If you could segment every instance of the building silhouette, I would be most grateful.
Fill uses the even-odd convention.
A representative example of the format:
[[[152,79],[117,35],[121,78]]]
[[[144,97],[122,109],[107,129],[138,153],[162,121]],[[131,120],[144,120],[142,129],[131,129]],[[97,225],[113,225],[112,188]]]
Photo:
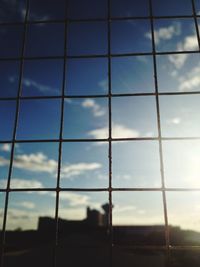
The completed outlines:
[[[86,208],[86,217],[82,220],[66,220],[58,217],[58,224],[57,246],[55,246],[56,219],[49,217],[38,217],[38,230],[26,230],[18,229],[6,232],[6,243],[5,258],[6,266],[19,266],[23,267],[27,266],[46,266],[46,264],[51,265],[53,252],[56,250],[58,265],[64,267],[66,263],[70,266],[98,266],[96,267],[108,266],[109,260],[109,251],[110,237],[108,224],[109,220],[109,204],[105,203],[102,207],[103,212],[89,207]],[[165,225],[114,225],[112,234],[113,238],[112,242],[114,246],[113,249],[115,266],[123,266],[121,265],[131,266],[133,261],[141,267],[145,267],[147,261],[149,266],[164,267],[165,255],[164,251],[156,249],[151,249],[151,254],[148,250],[142,249],[143,246],[160,247],[165,245]],[[175,245],[200,245],[200,233],[193,231],[183,231],[180,227],[170,226],[171,242]],[[198,267],[199,259],[194,252],[188,252],[184,253],[184,257],[180,254],[175,255],[174,261],[182,263],[177,267],[188,267],[188,262],[194,261],[194,267]]]

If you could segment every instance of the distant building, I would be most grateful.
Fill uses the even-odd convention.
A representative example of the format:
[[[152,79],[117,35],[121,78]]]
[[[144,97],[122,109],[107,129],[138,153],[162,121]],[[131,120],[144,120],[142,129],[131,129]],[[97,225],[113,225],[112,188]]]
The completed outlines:
[[[87,207],[87,216],[85,220],[86,221],[88,225],[97,226],[102,226],[104,223],[104,215],[99,212],[99,211],[94,209],[90,209],[90,207]]]
[[[82,220],[66,220],[59,218],[58,220],[59,224],[59,228],[62,229],[70,228],[71,229],[75,228],[88,227],[88,226],[93,227],[104,226],[108,226],[109,222],[109,204],[105,203],[107,204],[102,205],[102,209],[104,210],[104,214],[99,211],[95,209],[91,209],[90,207],[87,207],[86,212],[86,218]],[[45,217],[39,217],[38,224],[38,231],[53,230],[55,229],[55,221],[53,218]]]

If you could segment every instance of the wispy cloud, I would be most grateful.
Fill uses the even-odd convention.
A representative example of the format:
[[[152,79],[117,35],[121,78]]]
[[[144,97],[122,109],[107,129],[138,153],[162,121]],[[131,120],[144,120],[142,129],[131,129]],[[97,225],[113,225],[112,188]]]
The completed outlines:
[[[10,161],[2,156],[0,156],[0,166],[5,166],[9,165]]]
[[[161,41],[171,40],[173,37],[178,36],[181,34],[181,24],[179,23],[174,23],[174,24],[167,27],[162,27],[157,30],[154,31],[154,36],[156,45],[159,45]],[[178,42],[176,49],[178,51],[188,51],[197,50],[198,48],[198,44],[196,34],[195,32],[194,34],[186,36],[183,40],[183,41]],[[185,54],[172,54],[168,56],[169,61],[178,69],[179,69],[183,66],[186,61],[189,55]],[[152,37],[150,32],[146,32],[148,33],[145,33],[145,37],[151,39]]]
[[[17,155],[15,156],[13,165],[17,168],[28,170],[34,172],[42,172],[53,173],[56,171],[57,167],[57,163],[56,161],[52,159],[48,159],[48,157],[44,154],[41,152],[39,152],[35,154],[34,153],[28,154]]]
[[[198,44],[196,34],[188,36],[185,37],[183,42],[179,42],[177,46],[177,50],[179,51],[183,51],[183,50],[185,51],[198,49]]]
[[[28,88],[32,87],[39,91],[39,92],[43,93],[47,93],[47,92],[51,93],[55,93],[59,92],[59,89],[58,88],[54,88],[50,86],[39,83],[29,78],[24,78],[22,82],[24,86],[28,87]],[[11,76],[10,78],[9,76],[9,81],[12,83],[16,82],[17,78],[16,76]]]
[[[128,138],[130,137],[135,138],[140,136],[139,131],[138,131],[134,129],[129,128],[125,126],[117,124],[115,124],[113,125],[112,134],[114,138],[117,138],[124,137]]]
[[[10,152],[11,150],[11,144],[5,143],[7,144],[4,144],[0,145],[0,151],[6,152]],[[17,151],[21,151],[20,146],[20,145],[15,143],[15,148]]]
[[[106,110],[98,104],[97,103],[94,99],[88,99],[90,98],[86,99],[82,102],[82,107],[88,109],[90,109],[91,110],[93,115],[96,117],[104,116],[106,114]]]
[[[186,91],[191,91],[200,87],[200,65],[199,65],[195,67],[190,71],[186,73],[185,72],[185,76],[179,78],[179,82],[180,84],[178,89],[183,92]]]
[[[28,201],[24,201],[22,202],[18,202],[17,201],[16,206],[19,206],[26,209],[34,209],[35,207],[35,203],[33,202]]]
[[[64,102],[68,104],[73,104],[74,101],[72,99],[66,98],[65,97]]]
[[[136,59],[140,62],[146,64],[148,64],[149,60],[148,62],[148,57],[146,56],[135,56]]]
[[[157,45],[162,41],[169,40],[173,38],[175,36],[177,36],[181,34],[181,27],[180,23],[174,23],[174,24],[167,27],[161,27],[157,30],[154,31],[154,37],[156,45]],[[145,32],[145,37],[149,39],[152,39],[151,32],[147,32],[146,34]]]
[[[80,163],[72,164],[67,164],[64,166],[63,166],[61,174],[62,176],[62,178],[71,178],[71,177],[83,175],[85,172],[92,171],[96,170],[102,167],[103,166],[99,163],[90,163],[78,162]]]
[[[50,15],[47,14],[42,16],[38,16],[38,15],[32,12],[31,13],[31,20],[39,21],[43,22],[41,21],[46,21],[51,19]],[[26,14],[26,9],[21,9],[21,14],[23,18]],[[45,23],[44,23],[40,23],[36,25],[41,26],[45,25]]]
[[[181,118],[177,117],[173,117],[175,118],[168,119],[167,122],[168,124],[172,124],[177,125],[181,123]]]
[[[39,26],[44,26],[47,24],[43,23],[42,24],[42,21],[46,21],[51,19],[52,18],[48,15],[46,15],[42,16],[42,17],[32,13],[32,17],[31,15],[32,19],[32,20],[41,21],[41,23],[37,24]]]
[[[0,151],[6,152],[10,152],[11,148],[11,145],[9,144],[2,144],[0,147]]]
[[[183,41],[178,43],[177,46],[177,51],[186,51],[197,50],[198,48],[198,44],[196,36],[196,34],[188,36],[186,36]],[[182,68],[188,58],[189,55],[187,54],[173,54],[168,56],[169,61],[178,69]]]
[[[35,180],[28,180],[16,178],[11,178],[11,188],[19,189],[20,188],[43,188],[43,184],[39,181]],[[1,187],[5,188],[7,185],[7,181],[5,178],[4,180],[0,180],[0,187]]]
[[[59,196],[60,200],[64,201],[66,203],[66,207],[68,208],[73,207],[84,206],[84,210],[87,205],[91,204],[90,196],[89,196],[85,194],[76,193],[72,192],[61,192]],[[40,191],[36,192],[33,192],[33,194],[37,194],[55,198],[55,194],[54,192],[46,191]],[[62,201],[61,205],[63,203]],[[84,211],[85,213],[85,210]]]
[[[48,173],[53,175],[56,173],[57,169],[57,161],[53,159],[49,159],[46,155],[41,152],[37,152],[39,153],[23,154],[16,155],[13,162],[13,166],[19,169],[21,169],[33,172],[41,172]],[[93,171],[97,169],[101,168],[101,164],[96,162],[89,162],[91,163],[83,162],[79,162],[77,163],[64,163],[62,167],[62,177],[65,178],[70,178],[81,175],[85,174],[87,172]],[[10,161],[7,159],[1,156],[0,159],[0,166],[5,166],[9,165]]]
[[[22,228],[23,230],[28,229],[37,229],[38,223],[38,217],[43,216],[53,217],[54,215],[52,211],[49,206],[45,209],[40,207],[37,201],[36,202],[27,200],[24,201],[20,201],[12,202],[13,206],[8,208],[8,214],[7,229],[11,229]],[[60,198],[59,217],[73,219],[80,219],[78,220],[84,219],[86,215],[85,216],[86,207],[89,205],[94,207],[96,206],[100,207],[101,203],[92,202],[90,196],[86,194],[83,194],[71,192],[61,192],[59,196]],[[55,198],[55,193],[47,191],[42,192],[33,192],[30,194],[34,194],[36,199],[42,193],[43,200],[47,198]]]
[[[137,130],[129,128],[123,125],[118,124],[114,124],[112,128],[112,136],[115,138],[124,138],[122,137],[130,138],[139,137],[140,133]],[[104,128],[99,128],[88,132],[88,136],[89,135],[96,139],[101,139],[108,138],[108,127],[102,127]]]
[[[27,206],[25,207],[20,206],[21,203],[23,203],[18,202],[17,204],[19,203],[19,205],[19,207],[14,208],[14,207],[8,209],[7,217],[8,217],[6,228],[10,230],[14,230],[18,228],[20,228],[24,230],[34,229],[36,230],[38,226],[38,218],[41,216],[45,216],[52,217],[52,210],[48,209],[44,210],[39,210],[38,208],[36,212],[35,207],[33,207],[34,203],[33,203],[32,207],[34,208],[31,208],[31,201],[28,205],[28,201],[26,204],[24,203]],[[29,204],[29,209],[28,207]]]
[[[23,80],[23,84],[27,87],[33,87],[37,89],[39,91],[43,93],[50,92],[54,93],[60,91],[56,88],[52,88],[54,87],[49,86],[39,83],[38,83],[33,80],[28,78],[24,78]]]
[[[70,192],[63,192],[60,194],[60,198],[61,200],[65,200],[69,203],[67,204],[72,207],[77,206],[84,206],[86,207],[90,202],[90,197],[87,195],[81,194]]]
[[[100,81],[99,80],[98,84],[101,89],[105,92],[107,92],[108,88],[108,83],[107,79],[104,79]]]
[[[90,136],[93,138],[97,139],[101,139],[108,138],[108,127],[102,127],[104,128],[100,128],[93,130],[89,131],[88,134]]]
[[[168,56],[169,61],[175,66],[175,68],[179,69],[182,68],[182,67],[185,63],[188,57],[188,55],[186,54],[172,54]]]
[[[15,229],[19,227],[21,223],[22,228],[25,229],[29,226],[25,225],[27,224],[28,220],[34,219],[34,223],[35,227],[34,226],[35,230],[37,228],[37,224],[36,223],[38,219],[38,213],[31,211],[32,212],[28,212],[20,208],[10,208],[7,215],[8,217],[7,224],[7,228],[10,229]],[[30,227],[31,230],[32,226],[32,224]]]

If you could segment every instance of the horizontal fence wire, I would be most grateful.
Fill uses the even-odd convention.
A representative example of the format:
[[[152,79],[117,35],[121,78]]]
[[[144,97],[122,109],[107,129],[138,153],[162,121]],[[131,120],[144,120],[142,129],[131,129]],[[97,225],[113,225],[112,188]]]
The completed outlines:
[[[126,93],[110,94],[110,96],[114,98],[123,97],[128,97],[153,96],[157,96],[155,95],[162,96],[173,96],[181,95],[179,96],[186,95],[196,95],[200,94],[200,91],[188,91],[183,92],[161,92],[153,93],[155,92],[149,93]],[[64,95],[65,100],[66,99],[75,99],[94,98],[101,98],[105,99],[109,97],[109,94],[105,94],[101,95],[68,95],[70,96]],[[20,100],[31,100],[54,99],[58,100],[64,98],[61,96],[55,96],[51,95],[53,96],[23,96],[19,97]],[[14,97],[0,97],[0,101],[14,101],[18,99],[18,98]]]
[[[108,143],[109,141],[109,138],[101,139],[83,139],[85,138],[79,139],[58,139],[60,138],[56,139],[19,139],[21,140],[17,139],[16,138],[15,143],[21,144],[19,143],[57,143],[61,142],[65,143],[76,142],[83,142],[90,143],[88,142],[103,143]],[[136,138],[114,138],[110,139],[111,142],[112,140],[112,143],[119,142],[138,141],[159,141],[159,137],[140,137]],[[181,140],[185,141],[194,140],[200,140],[200,137],[196,136],[198,137],[162,137],[161,140],[166,141],[176,141]],[[0,140],[0,144],[11,144],[14,142],[10,140],[2,140],[1,142]]]
[[[106,58],[106,60],[109,56],[108,54],[88,54],[84,55],[79,55],[55,56],[36,56],[8,57],[4,57],[0,56],[0,61],[15,61],[24,59],[25,60],[33,60],[58,59],[64,59],[65,57],[69,59],[79,59],[102,58]],[[173,55],[192,54],[199,54],[199,50],[185,50],[181,51],[162,51],[164,52],[159,51],[155,51],[154,54],[159,56],[169,55]],[[111,58],[124,57],[144,56],[153,56],[153,52],[137,52],[133,53],[111,53],[110,55]]]
[[[172,192],[176,191],[179,192],[196,191],[200,191],[200,187],[196,188],[176,188],[165,187],[164,189],[159,187],[152,188],[148,187],[128,187],[130,188],[125,187],[117,188],[113,187],[101,188],[82,188],[84,187],[76,188],[78,187],[73,188],[59,187],[60,188],[54,187],[55,188],[50,188],[46,187],[48,188],[14,188],[4,189],[0,189],[0,192],[26,192],[24,191],[31,192],[36,192],[38,191],[43,192],[47,191],[63,192],[68,191],[81,192],[79,191],[88,192],[101,192],[103,191],[108,192],[112,190],[117,192],[120,191],[136,191],[141,192],[139,191],[160,192],[165,191]]]
[[[66,22],[70,23],[83,22],[81,23],[88,22],[107,22],[107,18],[101,18],[77,19],[67,18],[65,19],[58,19],[36,20],[30,20],[23,22],[15,21],[14,23],[13,21],[9,22],[0,22],[0,26],[5,26],[9,25],[11,26],[21,25],[23,26],[25,24],[29,25],[34,24],[48,24],[56,23],[61,24]],[[194,17],[194,15],[180,15],[174,16],[176,15],[170,16],[157,16],[154,15],[150,16],[123,16],[117,17],[117,16],[108,18],[111,21],[118,21],[123,20],[121,21],[132,20],[142,20],[146,19],[146,20],[150,19],[150,17],[154,19],[154,20],[159,19],[157,20],[166,19],[193,19]],[[195,14],[196,19],[197,18],[200,18],[200,16],[199,14]]]

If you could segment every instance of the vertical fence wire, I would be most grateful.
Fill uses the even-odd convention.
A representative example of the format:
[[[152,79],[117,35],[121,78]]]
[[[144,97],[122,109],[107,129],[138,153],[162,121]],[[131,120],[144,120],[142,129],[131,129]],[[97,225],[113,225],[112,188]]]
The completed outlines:
[[[55,220],[55,246],[54,263],[54,267],[58,266],[57,265],[57,255],[59,243],[59,206],[60,186],[61,175],[62,161],[62,155],[63,149],[62,145],[64,124],[64,118],[65,98],[66,77],[67,52],[67,43],[68,17],[67,19],[68,13],[68,0],[65,0],[65,17],[66,19],[64,25],[64,56],[63,65],[62,86],[62,92],[61,105],[60,126],[59,140],[58,157],[58,163],[57,178],[56,195],[56,199]]]
[[[108,14],[107,19],[107,26],[108,56],[108,127],[109,133],[108,131],[109,141],[108,155],[109,163],[109,236],[110,242],[109,246],[110,266],[111,267],[112,267],[113,249],[113,236],[112,207],[113,207],[112,200],[112,97],[111,76],[111,0],[107,0],[107,10]]]
[[[199,27],[197,17],[196,11],[195,4],[194,0],[191,0],[192,8],[193,15],[195,26],[198,43],[199,49],[200,52],[200,38]]]
[[[0,251],[0,262],[2,267],[3,267],[4,261],[4,255],[3,257],[6,239],[6,223],[8,211],[9,194],[12,172],[14,157],[15,144],[17,131],[19,114],[20,104],[20,98],[22,90],[23,68],[24,70],[24,59],[23,59],[25,52],[26,35],[27,31],[27,23],[29,11],[29,0],[26,0],[26,7],[25,20],[23,26],[22,48],[21,53],[20,69],[19,76],[19,83],[18,92],[16,100],[15,118],[14,123],[12,141],[11,145],[10,162],[8,174],[7,184],[5,200],[4,212],[3,216],[2,237],[1,243],[2,243]]]
[[[169,257],[170,253],[169,248],[170,248],[169,229],[168,222],[167,205],[165,187],[164,168],[163,155],[162,140],[161,125],[160,110],[160,106],[158,92],[158,86],[157,71],[156,56],[155,37],[154,28],[153,11],[152,0],[149,0],[150,15],[151,31],[152,40],[153,60],[154,78],[156,97],[156,103],[157,123],[158,130],[159,148],[160,167],[161,179],[162,187],[162,191],[163,207],[164,211],[165,231],[165,235],[167,254],[167,262],[169,262]]]

